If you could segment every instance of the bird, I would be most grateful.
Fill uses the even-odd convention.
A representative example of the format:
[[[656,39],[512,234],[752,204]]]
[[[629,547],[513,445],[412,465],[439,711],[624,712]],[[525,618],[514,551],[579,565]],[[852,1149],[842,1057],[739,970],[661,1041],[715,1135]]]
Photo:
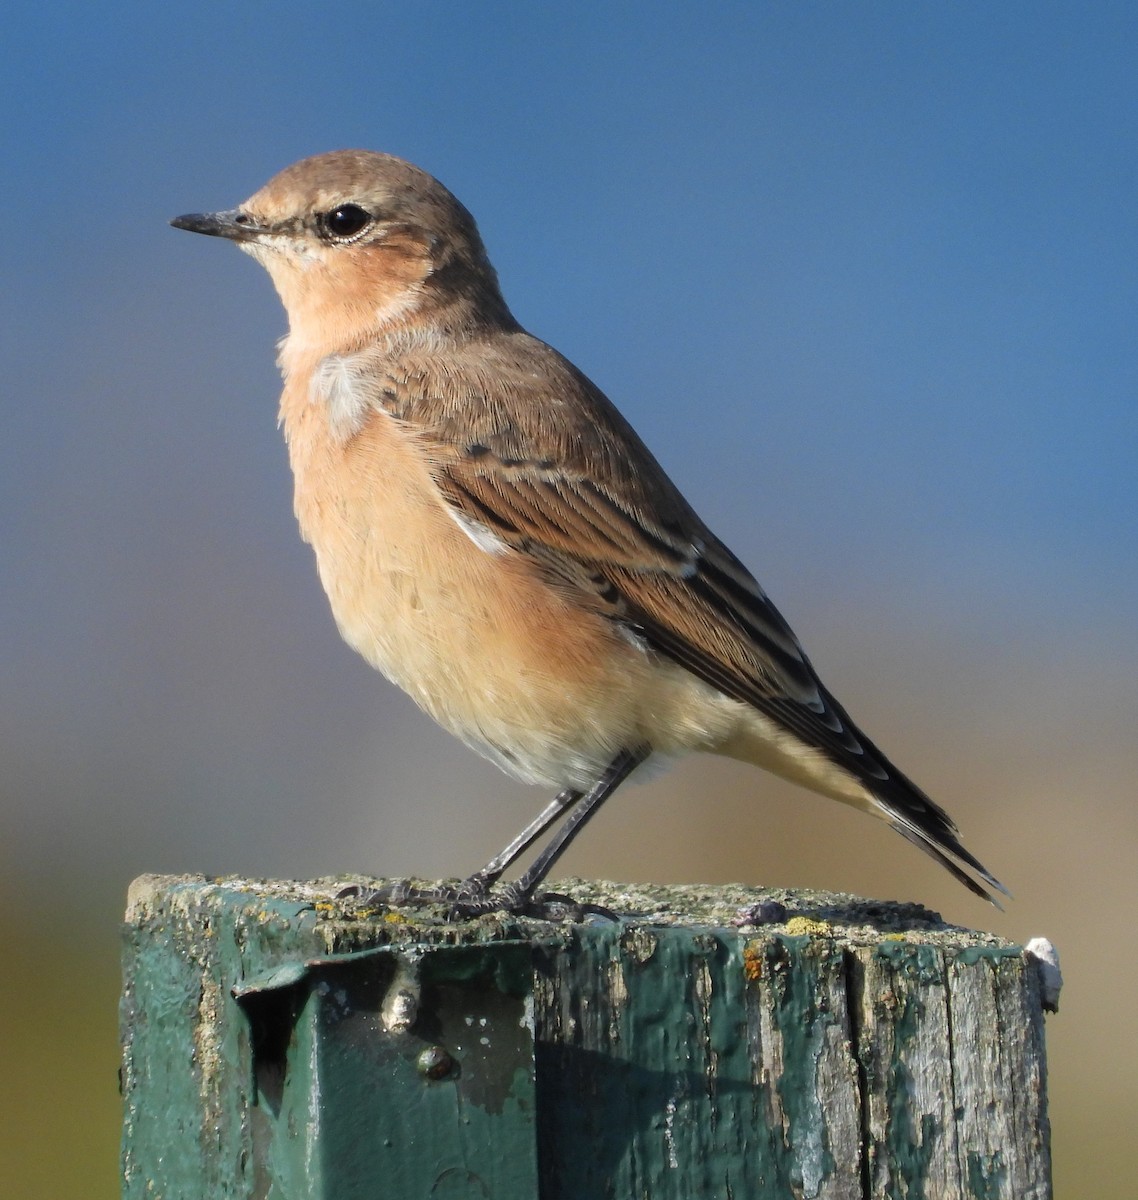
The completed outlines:
[[[229,239],[266,268],[286,311],[289,329],[278,345],[283,387],[279,412],[294,480],[294,510],[343,639],[446,729],[517,779],[556,790],[553,799],[499,854],[460,883],[429,888],[404,884],[392,893],[399,901],[448,901],[458,913],[535,911],[551,868],[608,797],[648,760],[668,762],[697,750],[742,760],[882,819],[984,900],[1011,894],[963,845],[951,817],[887,759],[825,687],[790,627],[745,566],[699,517],[619,410],[580,369],[520,325],[509,309],[472,214],[440,181],[404,159],[373,151],[339,149],[288,165],[238,208],[174,217],[178,229]],[[505,871],[547,832],[550,837],[515,882],[502,882]]]

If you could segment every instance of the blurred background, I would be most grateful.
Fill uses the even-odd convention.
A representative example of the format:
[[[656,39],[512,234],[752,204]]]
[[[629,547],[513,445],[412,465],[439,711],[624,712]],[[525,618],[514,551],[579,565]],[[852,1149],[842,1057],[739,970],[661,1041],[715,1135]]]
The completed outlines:
[[[273,354],[285,320],[265,273],[229,246],[169,230],[170,215],[234,205],[299,156],[352,145],[396,152],[439,176],[474,213],[518,319],[571,357],[619,403],[703,516],[752,568],[801,636],[823,677],[866,730],[958,820],[966,842],[1016,893],[1005,916],[982,904],[884,826],[743,767],[701,758],[617,797],[572,851],[564,871],[613,878],[801,885],[923,901],[955,922],[1056,941],[1067,979],[1062,1011],[1048,1022],[1057,1193],[1128,1197],[1138,1048],[1116,1015],[1134,989],[1133,898],[1138,852],[1138,337],[1138,10],[1132,4],[672,3],[465,3],[90,5],[43,2],[0,17],[3,429],[0,439],[0,895],[7,913],[1,1043],[5,1180],[12,1196],[117,1196],[117,931],[129,879],[142,872],[463,874],[484,862],[543,801],[449,739],[341,644],[293,519]]]

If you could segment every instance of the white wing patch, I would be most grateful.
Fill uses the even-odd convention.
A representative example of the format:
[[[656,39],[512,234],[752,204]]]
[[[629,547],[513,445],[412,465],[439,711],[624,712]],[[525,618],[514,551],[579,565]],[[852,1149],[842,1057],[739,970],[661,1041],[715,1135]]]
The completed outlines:
[[[366,361],[355,355],[331,354],[322,359],[312,374],[309,387],[309,398],[312,403],[322,405],[326,410],[330,432],[340,443],[345,443],[359,432],[374,407],[365,382],[367,375]]]
[[[493,555],[499,555],[511,548],[487,526],[471,518],[453,506],[448,504],[447,510],[457,525],[480,550]]]

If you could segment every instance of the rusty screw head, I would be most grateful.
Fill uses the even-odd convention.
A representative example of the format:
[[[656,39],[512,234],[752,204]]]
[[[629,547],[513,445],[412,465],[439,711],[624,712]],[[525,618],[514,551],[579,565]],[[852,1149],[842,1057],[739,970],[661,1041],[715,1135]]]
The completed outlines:
[[[420,1052],[417,1061],[417,1066],[419,1073],[428,1079],[435,1081],[442,1080],[451,1074],[455,1070],[457,1063],[444,1047],[435,1045],[426,1048]]]

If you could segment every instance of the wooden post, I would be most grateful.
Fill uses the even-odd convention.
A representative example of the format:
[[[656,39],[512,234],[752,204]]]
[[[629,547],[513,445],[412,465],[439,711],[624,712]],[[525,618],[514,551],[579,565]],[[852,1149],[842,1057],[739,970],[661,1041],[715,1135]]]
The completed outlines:
[[[566,881],[557,887],[618,914],[566,924],[494,916],[453,924],[431,910],[368,908],[334,897],[343,882],[276,883],[145,876],[132,885],[127,916],[123,1001],[124,1195],[129,1200],[356,1200],[481,1197],[509,1200],[764,1198],[1043,1200],[1051,1195],[1039,963],[1021,948],[989,935],[951,927],[920,906],[879,904],[833,894],[761,892],[735,887],[648,887]]]

